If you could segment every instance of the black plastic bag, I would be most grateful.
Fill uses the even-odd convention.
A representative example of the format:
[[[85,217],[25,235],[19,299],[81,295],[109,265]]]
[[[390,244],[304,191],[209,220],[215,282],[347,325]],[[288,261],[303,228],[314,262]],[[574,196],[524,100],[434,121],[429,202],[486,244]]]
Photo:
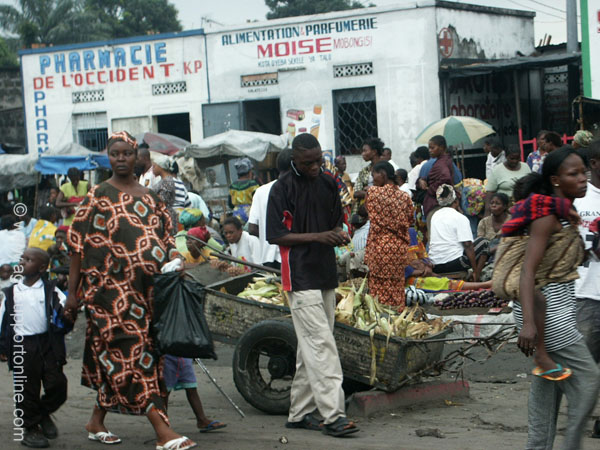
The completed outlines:
[[[205,318],[204,309],[205,290],[201,284],[183,279],[179,271],[170,273],[154,275],[154,314],[152,327],[158,346],[159,353],[188,358],[208,358],[217,359],[214,349],[212,337]]]

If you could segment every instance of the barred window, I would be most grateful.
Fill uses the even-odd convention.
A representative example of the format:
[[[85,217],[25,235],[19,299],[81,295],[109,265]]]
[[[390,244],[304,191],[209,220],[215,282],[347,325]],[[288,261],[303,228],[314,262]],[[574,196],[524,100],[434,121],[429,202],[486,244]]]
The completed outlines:
[[[364,75],[368,75],[373,73],[373,64],[372,62],[362,63],[342,65],[333,65],[334,74],[334,78],[343,77],[357,76]]]
[[[187,92],[187,85],[185,81],[181,81],[179,82],[175,82],[155,84],[152,85],[152,95],[166,95],[171,94],[182,93]]]
[[[72,92],[72,103],[80,103],[89,102],[104,101],[104,92],[103,88],[98,90],[94,90],[80,91]]]
[[[333,91],[334,109],[335,137],[337,154],[356,154],[360,153],[363,141],[378,134],[375,89],[374,87],[364,87],[366,88],[346,89]]]
[[[269,73],[250,75],[241,75],[241,87],[251,87],[273,85],[278,84],[278,72]]]

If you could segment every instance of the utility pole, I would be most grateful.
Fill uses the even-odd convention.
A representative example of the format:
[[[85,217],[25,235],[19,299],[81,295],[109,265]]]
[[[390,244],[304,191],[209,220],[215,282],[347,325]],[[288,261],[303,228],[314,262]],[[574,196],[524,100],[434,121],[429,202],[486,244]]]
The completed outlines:
[[[578,40],[577,12],[577,0],[566,0],[567,41],[567,52],[571,53],[579,51]]]

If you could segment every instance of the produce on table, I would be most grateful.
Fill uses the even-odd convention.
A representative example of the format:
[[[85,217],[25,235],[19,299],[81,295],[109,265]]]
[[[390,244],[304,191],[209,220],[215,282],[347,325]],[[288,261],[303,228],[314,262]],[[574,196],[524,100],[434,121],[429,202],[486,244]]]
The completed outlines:
[[[466,291],[444,294],[438,294],[435,298],[434,306],[444,310],[451,309],[473,308],[476,307],[489,308],[504,307],[508,306],[508,302],[505,300],[498,297],[490,290],[482,290],[478,291]]]

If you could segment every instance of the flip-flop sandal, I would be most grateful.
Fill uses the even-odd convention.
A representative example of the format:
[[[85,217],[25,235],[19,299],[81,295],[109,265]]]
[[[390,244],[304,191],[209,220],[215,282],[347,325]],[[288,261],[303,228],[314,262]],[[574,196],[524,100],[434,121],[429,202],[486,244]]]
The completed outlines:
[[[557,367],[555,369],[551,369],[547,371],[543,371],[540,367],[536,367],[532,372],[533,375],[538,376],[550,381],[560,381],[564,380],[572,375],[572,371],[568,368],[563,368],[562,364],[557,364]],[[558,374],[554,377],[553,374]]]
[[[285,427],[292,429],[304,429],[316,431],[322,431],[323,427],[322,421],[320,421],[313,416],[313,415],[309,413],[304,416],[301,421],[295,422],[286,422]]]
[[[323,429],[322,427],[324,433],[335,437],[339,437],[360,431],[354,422],[350,421],[345,417],[339,417],[336,421],[330,424],[324,424]]]
[[[99,442],[103,444],[109,445],[113,445],[118,444],[122,442],[120,438],[114,434],[110,432],[105,432],[101,431],[96,433],[88,432],[88,439],[92,441]],[[109,439],[111,438],[117,438],[115,439]]]
[[[216,420],[215,420],[211,422],[206,426],[207,427],[199,428],[199,432],[202,433],[210,432],[216,430],[221,429],[226,427],[227,425]]]
[[[155,450],[187,450],[196,447],[197,443],[193,442],[188,438],[182,435],[182,437],[170,440],[163,445],[157,445]],[[187,441],[191,443],[185,445],[183,444]]]

